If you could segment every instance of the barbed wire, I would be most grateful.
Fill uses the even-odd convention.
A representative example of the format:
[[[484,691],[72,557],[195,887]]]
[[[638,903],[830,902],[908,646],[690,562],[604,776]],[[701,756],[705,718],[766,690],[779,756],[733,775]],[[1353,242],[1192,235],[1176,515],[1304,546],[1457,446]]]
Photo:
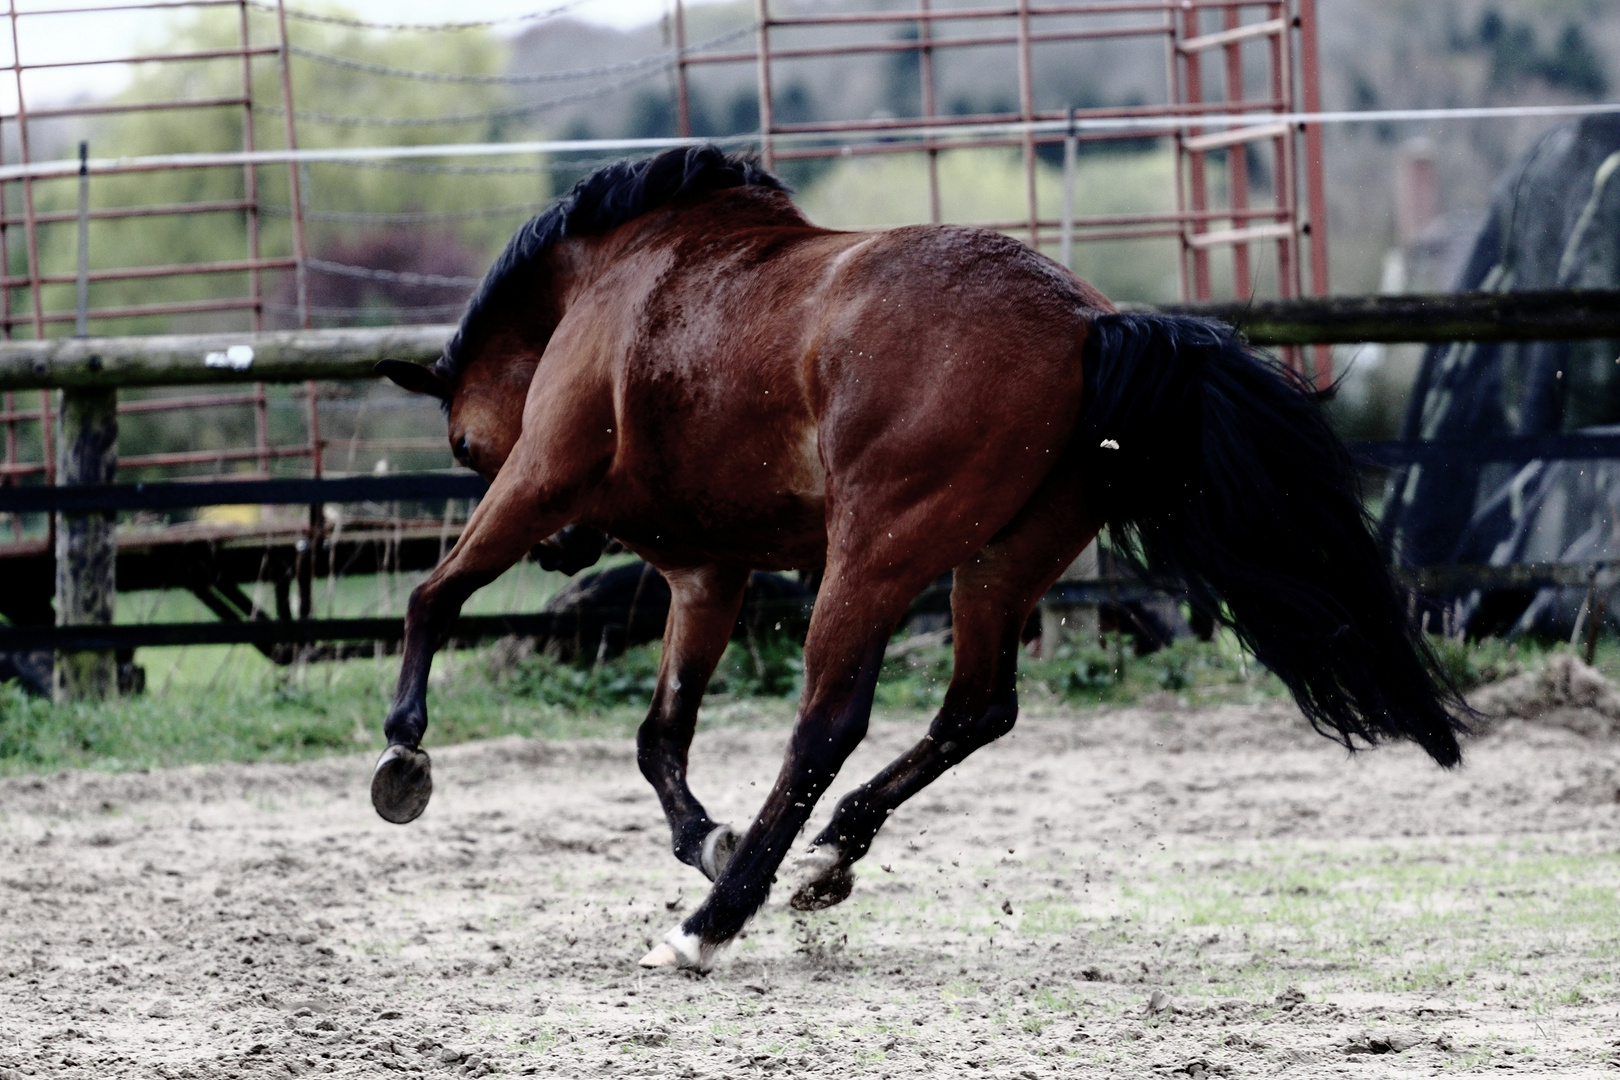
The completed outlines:
[[[289,44],[288,52],[325,65],[379,75],[432,82],[490,85],[522,85],[601,77],[658,66],[666,66],[674,61],[674,53],[661,53],[635,60],[587,68],[568,69],[560,71],[508,74],[482,74],[428,71],[406,68],[360,60]]]
[[[391,306],[386,310],[392,315],[403,315],[430,319],[461,314],[466,305],[464,301],[450,304]],[[375,313],[373,308],[326,306],[312,305],[307,308],[307,313],[314,318],[352,319],[357,316]],[[263,306],[266,310],[281,314],[299,316],[301,311],[297,305],[266,301]]]
[[[420,117],[383,117],[294,110],[293,117],[299,121],[337,126],[398,128],[455,125],[512,119],[555,108],[610,95],[664,73],[676,63],[676,53],[661,53],[659,64],[645,68],[626,78],[599,86],[580,90],[549,99],[476,112]],[[711,48],[753,33],[753,27],[744,27],[701,43],[688,51]],[[266,103],[255,107],[261,112],[273,115],[285,115],[285,110],[278,106]]]
[[[306,220],[358,224],[404,224],[467,220],[515,215],[532,215],[538,212],[538,204],[511,204],[502,206],[440,211],[373,212],[305,210],[301,216]],[[279,217],[290,217],[292,212],[289,206],[267,204],[259,206],[259,213]]]
[[[380,31],[426,32],[451,32],[476,29],[484,29],[530,21],[541,21],[555,17],[585,5],[591,0],[569,0],[564,3],[542,10],[494,19],[435,23],[382,23],[288,7],[283,8],[287,17],[301,21]],[[249,0],[249,6],[265,12],[276,13],[279,6],[259,0]]]
[[[625,155],[584,159],[555,158],[526,165],[467,165],[455,163],[428,163],[393,160],[385,161],[361,160],[323,161],[311,163],[323,166],[331,165],[349,168],[372,168],[426,174],[481,175],[531,175],[537,172],[569,172],[594,169],[624,160]]]
[[[653,69],[616,83],[574,92],[554,98],[512,106],[467,113],[417,117],[379,117],[294,110],[293,116],[299,121],[346,127],[369,127],[392,128],[443,126],[479,123],[518,118],[551,109],[607,96],[663,73],[662,69]],[[277,115],[286,115],[282,107],[265,104],[256,107],[257,111]]]
[[[304,261],[306,268],[322,273],[409,285],[449,288],[471,288],[480,284],[481,278],[455,275],[442,275],[392,271],[352,265],[307,257]]]

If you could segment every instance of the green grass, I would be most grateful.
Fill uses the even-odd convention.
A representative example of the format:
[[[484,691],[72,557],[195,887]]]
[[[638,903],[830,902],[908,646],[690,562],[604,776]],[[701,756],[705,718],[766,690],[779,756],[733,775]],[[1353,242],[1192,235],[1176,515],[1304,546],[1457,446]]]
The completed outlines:
[[[1000,907],[1001,890],[977,888],[980,879],[996,882],[1006,869],[991,859],[964,869],[965,889],[949,893],[921,889],[894,896],[860,889],[817,929],[825,937],[848,933],[851,956],[871,956],[884,927],[920,920],[960,951],[1007,946],[1041,955],[1058,943],[1080,943],[1082,954],[1099,958],[1101,984],[1157,985],[1190,1012],[1231,999],[1262,1003],[1296,985],[1313,1001],[1334,994],[1407,994],[1470,1001],[1492,1000],[1533,1015],[1620,1001],[1620,853],[1603,834],[1574,833],[1552,836],[1222,841],[1202,836],[1143,847],[1096,846],[1076,853],[1088,872],[1083,888],[1074,881],[1072,859],[1028,866],[1011,915]],[[1072,1010],[1078,992],[1059,983],[1027,998],[1026,1031]],[[978,986],[966,982],[943,989],[945,1005],[980,996]],[[1124,1000],[1139,1009],[1135,991]]]
[[[1620,951],[1620,853],[1590,836],[1552,841],[1545,838],[1454,838],[1418,841],[1255,842],[1159,852],[1133,862],[1112,888],[1096,888],[1073,917],[1091,924],[1105,913],[1123,916],[1140,936],[1191,943],[1217,938],[1207,949],[1194,949],[1185,975],[1206,987],[1210,996],[1244,996],[1298,982],[1345,990],[1474,996],[1503,988],[1530,1007],[1615,999],[1614,966]],[[1062,932],[1047,912],[1023,932]]]
[[[247,647],[186,649],[164,672],[151,693],[110,703],[57,705],[27,697],[13,685],[0,688],[0,772],[36,771],[75,766],[120,769],[219,761],[292,760],[381,746],[380,728],[398,671],[396,657],[278,669]],[[429,695],[435,742],[445,743],[517,732],[547,737],[629,733],[636,723],[631,711],[611,708],[586,713],[526,700],[478,671],[481,654],[451,653],[440,657],[440,678]]]
[[[398,656],[278,667],[248,646],[144,650],[136,657],[147,669],[148,693],[107,703],[58,705],[25,695],[15,683],[0,685],[0,773],[44,771],[67,767],[124,769],[222,761],[291,761],[382,746],[381,728],[398,674]],[[656,682],[660,646],[641,646],[602,664],[577,667],[502,644],[471,650],[445,650],[437,656],[428,698],[431,742],[440,745],[511,734],[553,739],[593,736],[630,737],[644,716]],[[761,697],[785,703],[776,712],[788,716],[802,669],[800,650],[789,642],[734,642],[716,672],[705,720],[712,724],[728,700]]]
[[[1244,654],[1231,634],[1219,634],[1211,643],[1188,639],[1146,656],[1136,656],[1127,638],[1110,634],[1096,647],[1063,644],[1048,658],[1020,657],[1019,691],[1023,702],[1058,701],[1081,707],[1132,704],[1150,695],[1166,692],[1201,703],[1248,701],[1281,695],[1284,687]],[[932,708],[941,702],[951,674],[951,649],[941,646],[886,660],[877,695],[878,704],[893,708]]]
[[[247,646],[141,650],[137,658],[147,671],[146,694],[103,704],[56,705],[27,697],[13,684],[0,685],[0,773],[44,771],[67,767],[123,769],[223,761],[287,761],[381,747],[380,730],[398,672],[397,656],[279,668]],[[448,650],[437,658],[429,695],[430,737],[435,745],[513,734],[552,739],[588,736],[629,737],[644,715],[656,681],[660,647],[646,645],[600,665],[572,666],[501,644],[472,650]],[[1138,658],[1121,637],[1107,636],[1098,647],[1060,646],[1054,656],[1020,660],[1020,693],[1023,704],[1056,703],[1078,708],[1129,704],[1166,693],[1187,704],[1251,702],[1284,695],[1282,684],[1249,659],[1229,634],[1208,642],[1189,640]],[[712,681],[703,721],[786,722],[802,685],[802,652],[788,640],[733,642]],[[951,648],[938,644],[886,660],[875,703],[884,710],[933,710],[942,701],[951,676]],[[1457,685],[1465,689],[1539,665],[1555,646],[1471,644],[1435,639],[1436,651]],[[152,594],[121,605],[121,619],[199,618],[188,594]],[[553,580],[512,581],[499,588],[510,604],[521,590],[529,607],[555,589]],[[374,587],[369,594],[339,595],[332,606],[338,613],[381,607]],[[1620,677],[1620,645],[1604,641],[1598,652],[1598,669]],[[764,703],[763,708],[729,708],[741,699]]]

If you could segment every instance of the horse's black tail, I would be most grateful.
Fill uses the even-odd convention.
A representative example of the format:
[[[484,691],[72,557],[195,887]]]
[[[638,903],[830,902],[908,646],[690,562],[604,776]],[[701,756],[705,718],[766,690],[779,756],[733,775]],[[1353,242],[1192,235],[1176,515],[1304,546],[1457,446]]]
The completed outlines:
[[[1261,662],[1286,684],[1315,728],[1348,746],[1394,736],[1416,741],[1441,765],[1456,765],[1466,706],[1443,676],[1428,646],[1410,625],[1403,599],[1372,538],[1350,459],[1302,379],[1253,349],[1226,326],[1200,319],[1150,314],[1110,314],[1095,318],[1083,348],[1086,402],[1077,435],[1089,506],[1151,569],[1185,581],[1193,603],[1228,624]]]

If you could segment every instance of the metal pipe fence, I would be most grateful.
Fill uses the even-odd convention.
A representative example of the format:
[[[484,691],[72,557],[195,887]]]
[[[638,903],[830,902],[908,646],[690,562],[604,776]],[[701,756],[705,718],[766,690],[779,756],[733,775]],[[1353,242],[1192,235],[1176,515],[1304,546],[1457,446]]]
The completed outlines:
[[[694,43],[687,36],[684,0],[672,0],[673,50],[634,60],[537,73],[444,71],[337,54],[297,39],[290,26],[353,28],[381,40],[400,33],[469,31],[502,23],[537,25],[577,5],[559,4],[505,19],[425,24],[377,22],[291,8],[284,0],[172,0],[163,11],[233,17],[217,41],[108,56],[38,59],[30,54],[28,26],[38,18],[79,19],[158,9],[147,3],[30,9],[8,0],[15,109],[0,118],[16,135],[15,179],[0,182],[0,333],[41,338],[73,322],[91,330],[157,319],[242,319],[247,330],[352,316],[350,308],[310,302],[312,283],[349,279],[376,287],[444,291],[412,300],[424,316],[451,317],[477,279],[472,274],[432,274],[314,257],[308,227],[410,226],[518,215],[537,207],[510,205],[395,211],[327,210],[310,204],[306,166],[294,160],[302,124],[357,130],[517,119],[578,98],[623,92],[658,74],[672,75],[682,134],[691,132],[689,78],[701,67],[753,64],[761,128],[753,140],[769,162],[915,152],[926,155],[931,219],[940,220],[939,157],[953,149],[1012,146],[1023,153],[1027,213],[1017,220],[982,221],[1044,247],[1137,239],[1179,242],[1188,300],[1207,297],[1203,269],[1217,246],[1242,263],[1255,241],[1272,243],[1284,265],[1304,234],[1298,207],[1286,199],[1251,208],[1246,190],[1222,207],[1209,202],[1202,164],[1254,143],[1246,130],[1203,135],[1196,129],[1167,129],[1193,195],[1170,212],[1104,215],[1042,215],[1035,196],[1036,150],[1070,137],[1038,126],[1068,114],[1036,107],[1035,67],[1084,42],[1164,39],[1167,65],[1163,100],[1149,104],[1075,110],[1077,123],[1287,111],[1303,100],[1317,73],[1287,60],[1292,46],[1260,55],[1302,32],[1285,17],[1302,18],[1313,0],[1206,0],[1039,4],[1024,0],[950,9],[919,0],[915,11],[776,14],[761,0],[753,24]],[[404,453],[420,468],[434,453],[426,446],[354,431],[339,445],[322,427],[334,392],[306,382],[302,424],[294,424],[286,395],[255,384],[249,399],[237,394],[120,401],[120,415],[149,426],[207,414],[214,429],[239,431],[234,445],[156,448],[123,456],[123,467],[149,477],[198,470],[223,475],[245,467],[264,477],[346,466],[363,468]],[[40,169],[41,123],[183,112],[202,116],[235,111],[238,143],[215,157],[193,154],[146,162],[92,158],[73,171]],[[918,58],[918,114],[851,121],[780,116],[771,72],[826,58],[887,60],[908,55]],[[420,116],[339,115],[300,105],[292,59],[365,78],[448,86],[580,85],[559,98]],[[75,222],[87,247],[89,229],[205,216],[238,220],[240,255],[111,267],[93,254],[82,272],[50,264],[43,238]],[[165,90],[132,99],[36,106],[29,80],[54,70],[132,64],[147,72],[233,65],[237,75],[201,85],[190,95]],[[77,214],[41,196],[82,171],[86,189],[139,175],[190,169],[239,175],[237,195],[110,205],[88,199]],[[55,404],[46,393],[29,409],[7,388],[0,402],[4,447],[0,484],[55,483]],[[937,66],[952,54],[985,49],[1006,52],[1019,106],[1012,111],[951,115],[941,111]],[[1213,49],[1231,65],[1271,64],[1265,86],[1235,76],[1205,101],[1197,58]],[[190,280],[203,296],[108,300],[107,289]],[[1141,136],[1140,129],[1075,132],[1074,146]],[[363,165],[491,172],[503,167],[369,161]],[[57,290],[72,284],[83,290],[85,302],[60,308]],[[285,201],[266,201],[266,177],[283,177]],[[858,36],[817,43],[804,36],[851,30]],[[13,515],[12,537],[22,540],[25,524]],[[1284,274],[1282,296],[1298,292]],[[1297,135],[1268,141],[1280,150]]]

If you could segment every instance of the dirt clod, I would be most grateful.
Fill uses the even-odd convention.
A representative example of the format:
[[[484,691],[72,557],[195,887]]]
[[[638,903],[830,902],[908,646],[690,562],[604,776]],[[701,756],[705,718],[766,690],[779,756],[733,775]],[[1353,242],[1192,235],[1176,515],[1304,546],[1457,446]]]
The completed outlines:
[[[1484,716],[1495,721],[1512,718],[1536,721],[1549,726],[1565,727],[1591,737],[1612,738],[1620,731],[1620,687],[1570,653],[1557,653],[1537,670],[1522,673],[1478,689],[1469,695],[1469,703]]]
[[[1364,1031],[1350,1039],[1344,1048],[1344,1052],[1349,1055],[1362,1054],[1399,1054],[1430,1041],[1423,1033],[1416,1031],[1390,1031],[1374,1034]]]

